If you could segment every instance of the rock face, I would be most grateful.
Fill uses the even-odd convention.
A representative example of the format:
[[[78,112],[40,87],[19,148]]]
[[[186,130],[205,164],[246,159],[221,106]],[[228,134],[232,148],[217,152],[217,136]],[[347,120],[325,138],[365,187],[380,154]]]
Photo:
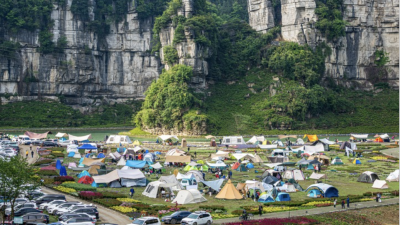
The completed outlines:
[[[386,0],[373,1],[369,0],[344,0],[344,18],[348,23],[346,30],[346,35],[333,42],[328,42],[332,49],[332,55],[326,59],[326,69],[325,76],[334,78],[340,83],[360,89],[369,90],[373,88],[374,78],[377,74],[374,74],[374,53],[378,50],[383,50],[389,54],[390,62],[386,65],[387,75],[387,81],[390,86],[396,89],[399,87],[399,16],[399,0],[392,1]],[[286,41],[298,42],[300,44],[307,44],[313,47],[320,42],[326,40],[314,26],[314,24],[318,19],[315,13],[316,4],[315,0],[281,0],[281,36]],[[261,32],[265,32],[274,26],[271,22],[270,16],[275,14],[271,8],[270,3],[257,0],[248,0],[250,24],[254,29]]]
[[[102,101],[109,102],[121,102],[131,99],[143,98],[145,91],[152,81],[158,77],[161,71],[161,65],[159,59],[149,53],[151,48],[150,42],[152,37],[151,31],[153,24],[152,18],[139,20],[133,6],[129,5],[129,11],[123,21],[117,24],[112,24],[108,35],[103,40],[92,32],[87,31],[83,22],[75,18],[70,10],[72,1],[68,0],[66,6],[55,5],[50,17],[54,20],[53,33],[53,41],[56,42],[60,35],[66,35],[68,42],[68,46],[64,53],[42,54],[37,51],[39,44],[37,32],[19,32],[15,35],[4,32],[6,39],[20,42],[23,46],[15,57],[10,59],[0,58],[0,93],[11,93],[20,96],[17,100],[50,96],[63,95],[68,104],[75,104],[84,105]],[[91,11],[90,16],[94,17]],[[88,8],[93,11],[93,7]]]

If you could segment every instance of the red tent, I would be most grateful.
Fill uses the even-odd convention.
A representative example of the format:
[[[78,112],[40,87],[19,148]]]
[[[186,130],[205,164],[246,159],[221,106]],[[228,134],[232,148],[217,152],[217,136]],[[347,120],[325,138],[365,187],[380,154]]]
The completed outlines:
[[[379,137],[375,139],[375,142],[383,142],[383,139]]]
[[[232,169],[236,170],[240,165],[240,163],[239,162],[235,162],[233,166],[232,165]]]
[[[78,181],[78,183],[87,184],[92,184],[94,181],[92,177],[88,176],[85,176],[81,177]]]

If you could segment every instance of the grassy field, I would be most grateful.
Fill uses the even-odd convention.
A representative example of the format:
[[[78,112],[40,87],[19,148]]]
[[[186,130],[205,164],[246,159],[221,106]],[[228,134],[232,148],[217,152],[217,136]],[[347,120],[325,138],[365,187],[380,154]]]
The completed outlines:
[[[323,167],[321,173],[327,174],[327,179],[322,182],[335,186],[339,191],[339,196],[356,195],[360,195],[367,192],[376,192],[381,190],[371,188],[372,184],[356,182],[358,177],[363,171],[372,171],[377,173],[381,180],[383,180],[398,167],[398,163],[384,162],[380,161],[372,163],[367,162],[374,154],[363,153],[365,157],[361,158],[362,165],[351,164],[352,158],[345,157],[343,152],[335,151],[324,152],[328,157],[332,158],[339,156],[346,165]],[[201,205],[224,205],[228,212],[239,209],[244,206],[254,206],[259,205],[250,199],[233,201],[217,199],[206,195],[208,201],[198,204],[184,206],[191,210],[196,210]],[[239,182],[244,182],[247,180],[259,180],[262,173],[267,167],[263,164],[254,164],[255,168],[245,172],[239,172],[233,169],[233,174],[232,181],[235,185]],[[155,199],[146,197],[141,194],[146,187],[135,187],[135,194],[133,198],[147,204],[158,204],[173,205],[167,202],[163,199]],[[215,148],[208,149],[206,154],[196,148],[191,148],[190,152],[194,159],[194,151],[198,150],[197,156],[196,160],[210,161],[209,157],[210,153],[208,151],[213,150],[215,153]],[[292,201],[299,201],[309,199],[304,192],[289,193]],[[128,196],[130,188],[98,188],[98,191],[112,191],[122,193]],[[152,151],[159,151],[166,152],[169,147],[163,147],[160,145],[147,146]],[[299,181],[299,183],[304,189],[317,181],[307,179],[304,181]],[[382,191],[388,191],[399,190],[399,182],[391,182],[388,189]],[[257,151],[260,156],[266,163],[271,151]],[[206,173],[206,180],[216,180],[214,174],[210,173]],[[162,175],[170,175],[176,167],[167,167],[166,172]],[[78,159],[69,158],[65,158],[64,163],[73,162],[78,162]],[[156,175],[151,175],[147,177],[149,182],[157,180]],[[305,177],[308,177],[313,172],[310,170],[304,170]],[[289,161],[298,162],[298,158],[291,156]],[[227,160],[225,164],[232,164],[237,160]],[[111,170],[117,166],[109,165],[107,168]],[[371,151],[375,148],[382,148],[382,146],[372,146]],[[77,174],[69,170],[69,175],[75,175]],[[183,168],[179,168],[179,173],[184,173]],[[163,156],[161,156],[160,163],[165,161]],[[199,189],[203,189],[203,185],[199,183]],[[255,150],[249,150],[251,154]],[[110,164],[107,159],[106,164]],[[349,173],[358,173],[353,175]]]

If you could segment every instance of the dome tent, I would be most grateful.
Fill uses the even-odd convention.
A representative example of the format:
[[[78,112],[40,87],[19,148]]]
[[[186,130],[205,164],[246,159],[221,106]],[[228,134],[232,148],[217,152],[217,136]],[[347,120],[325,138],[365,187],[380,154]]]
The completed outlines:
[[[91,176],[88,171],[85,170],[83,171],[76,176],[79,178],[81,178],[85,176]]]
[[[235,170],[241,172],[246,172],[247,170],[246,166],[244,164],[240,164],[240,166]]]
[[[387,181],[381,180],[377,180],[379,179],[375,180],[372,186],[372,188],[382,189],[386,189],[389,188],[386,182]]]
[[[92,177],[88,176],[85,176],[81,177],[78,181],[78,183],[85,184],[92,184],[94,180],[93,179]]]
[[[279,181],[278,179],[272,176],[269,176],[265,177],[262,181],[263,183],[270,184],[274,184],[278,181]]]
[[[287,193],[281,192],[280,191],[275,199],[275,201],[290,201],[291,199],[289,194]]]
[[[307,193],[307,195],[308,197],[317,198],[322,196],[321,190],[320,192],[318,189],[313,189],[311,190]]]
[[[261,192],[258,202],[267,203],[271,202],[275,202],[275,201],[272,196],[272,195],[265,192],[263,192],[262,194]]]
[[[342,160],[337,156],[337,157],[332,160],[331,164],[334,165],[343,165],[344,164]]]
[[[355,160],[354,158],[353,164],[361,164],[361,162],[357,157]]]
[[[176,197],[172,202],[172,203],[183,204],[191,204],[203,202],[208,200],[207,199],[201,195],[201,193],[196,189],[191,189],[189,190],[181,190],[177,193]]]
[[[369,171],[366,171],[361,174],[357,180],[357,182],[372,183],[376,180],[379,180],[379,178],[377,174],[373,172]]]
[[[311,189],[315,189],[319,190],[322,195],[327,198],[335,197],[339,197],[339,193],[338,189],[337,189],[333,186],[328,184],[322,183],[317,183],[319,184],[314,184],[309,186],[306,190],[306,192]]]
[[[399,171],[398,169],[394,171],[395,172],[390,173],[388,177],[385,179],[390,182],[395,181],[397,181],[398,183],[399,179]]]
[[[249,169],[253,169],[254,167],[255,166],[251,163],[249,163],[245,166]]]

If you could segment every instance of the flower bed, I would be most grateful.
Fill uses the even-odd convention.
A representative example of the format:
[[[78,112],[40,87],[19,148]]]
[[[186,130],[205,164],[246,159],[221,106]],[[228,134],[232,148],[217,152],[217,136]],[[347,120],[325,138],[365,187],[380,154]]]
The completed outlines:
[[[139,201],[134,199],[128,198],[118,198],[116,199],[122,202],[133,203],[142,203]]]
[[[54,181],[66,182],[67,181],[75,181],[75,179],[73,177],[69,176],[62,176],[54,178]]]
[[[304,206],[314,206],[324,204],[329,204],[333,202],[327,201],[311,201],[313,202],[308,202],[308,203],[301,205]]]
[[[110,207],[113,209],[119,211],[123,213],[127,213],[136,211],[136,209],[122,206],[112,206],[114,207]]]
[[[218,219],[222,219],[231,218],[238,217],[238,215],[230,214],[211,214],[213,219],[213,220]]]
[[[324,207],[333,206],[333,203],[325,203],[321,204],[316,204],[315,207]]]
[[[79,197],[86,200],[91,200],[95,198],[103,198],[103,197],[102,193],[90,191],[82,191],[79,193]]]
[[[65,182],[61,184],[63,186],[68,188],[72,188],[78,191],[96,191],[96,188],[89,185],[81,184],[73,182],[74,183],[67,182]]]
[[[58,176],[58,173],[56,171],[52,170],[41,170],[37,172],[37,175],[42,176]]]
[[[62,192],[66,193],[70,193],[77,192],[75,189],[71,188],[69,188],[61,186],[58,186],[53,188],[55,189]]]
[[[226,223],[226,225],[278,225],[297,224],[313,224],[317,223],[317,220],[302,217],[299,217],[295,218],[269,218],[257,220],[253,220],[245,221],[238,222]]]
[[[53,160],[49,159],[45,159],[38,161],[33,164],[34,166],[38,166],[44,164],[49,164],[53,162]]]
[[[123,194],[114,192],[104,191],[106,192],[102,192],[102,193],[105,199],[106,198],[111,198],[115,199],[120,198],[126,198],[127,196]]]
[[[203,205],[198,207],[200,208],[198,209],[209,210],[221,210],[225,211],[225,207],[221,205]]]
[[[118,200],[114,199],[106,198],[102,198],[104,199],[93,199],[93,201],[98,203],[107,207],[120,206],[122,202]]]

